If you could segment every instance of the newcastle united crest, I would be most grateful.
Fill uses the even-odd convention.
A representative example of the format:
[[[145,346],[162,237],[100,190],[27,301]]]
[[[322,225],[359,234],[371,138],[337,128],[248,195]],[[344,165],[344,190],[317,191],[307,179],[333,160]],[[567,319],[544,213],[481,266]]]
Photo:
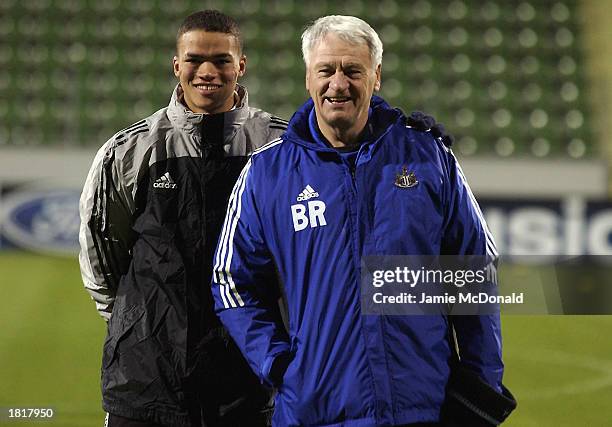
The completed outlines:
[[[407,168],[403,167],[401,173],[396,174],[394,185],[400,188],[410,188],[415,186],[419,183],[414,172],[408,172]]]

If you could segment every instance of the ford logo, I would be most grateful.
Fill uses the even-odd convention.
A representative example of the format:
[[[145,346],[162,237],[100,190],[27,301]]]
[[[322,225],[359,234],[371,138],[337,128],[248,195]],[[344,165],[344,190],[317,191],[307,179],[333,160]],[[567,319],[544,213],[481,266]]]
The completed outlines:
[[[72,256],[78,252],[79,216],[78,207],[80,194],[78,190],[63,189],[43,190],[24,190],[11,192],[1,198],[0,205],[0,222],[2,235],[18,247],[47,253],[67,255]]]

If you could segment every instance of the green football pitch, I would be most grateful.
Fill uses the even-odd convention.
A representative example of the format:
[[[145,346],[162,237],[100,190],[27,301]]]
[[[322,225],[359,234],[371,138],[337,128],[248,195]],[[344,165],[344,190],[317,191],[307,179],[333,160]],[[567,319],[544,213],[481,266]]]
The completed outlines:
[[[5,252],[0,254],[0,406],[3,412],[0,424],[15,427],[27,425],[79,427],[102,426],[104,415],[100,407],[99,370],[102,343],[105,335],[105,323],[97,316],[93,303],[82,287],[76,259],[53,258],[30,254]],[[504,352],[506,367],[505,383],[517,397],[520,406],[504,425],[520,427],[539,426],[612,426],[612,316],[508,316],[503,317]],[[7,408],[54,408],[54,418],[51,422],[40,423],[6,420]]]

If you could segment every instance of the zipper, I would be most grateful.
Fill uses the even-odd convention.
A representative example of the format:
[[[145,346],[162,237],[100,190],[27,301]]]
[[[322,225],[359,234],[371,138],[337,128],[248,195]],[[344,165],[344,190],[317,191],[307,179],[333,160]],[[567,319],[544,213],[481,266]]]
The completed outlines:
[[[350,174],[353,187],[355,194],[357,193],[356,182],[356,171],[357,165],[361,156],[363,146],[362,148],[361,146],[357,154],[353,163],[350,163],[340,156],[342,161],[346,165],[348,169]]]
[[[343,166],[348,173],[350,178],[348,187],[348,191],[350,199],[347,204],[348,213],[347,218],[349,223],[349,227],[351,251],[354,255],[353,257],[353,267],[357,273],[360,269],[360,261],[359,257],[361,252],[360,248],[359,227],[359,213],[356,204],[357,199],[356,174],[356,166],[359,153],[354,165],[347,161],[341,156],[337,154]],[[369,375],[371,391],[374,397],[374,407],[378,417],[377,400],[376,381],[372,369],[367,342],[366,327],[364,323],[365,316],[359,316],[360,333],[364,348],[366,360],[366,364]],[[359,279],[358,277],[356,287],[360,287]],[[345,184],[347,180],[346,177],[343,177]]]
[[[359,150],[355,159],[354,163],[349,163],[342,159],[348,168],[351,179],[351,188],[353,199],[351,204],[356,211],[354,219],[356,222],[353,232],[356,233],[355,238],[357,242],[356,247],[356,269],[360,272],[360,259],[363,254],[363,246],[366,241],[366,235],[361,235],[359,229],[360,211],[358,207],[359,203],[358,198],[358,190],[356,182],[356,169],[362,154],[363,145]],[[388,368],[388,353],[384,343],[385,327],[382,316],[379,316],[376,320],[381,337],[381,341],[383,345],[382,351],[384,360]],[[391,410],[390,416],[395,424],[395,420],[392,409],[396,407],[395,397],[393,393],[392,386],[393,381],[390,373],[387,377],[385,388],[388,388]],[[366,340],[365,332],[366,328],[362,326],[363,339]],[[369,217],[363,220],[369,221]],[[366,344],[366,352],[369,350]],[[377,387],[373,385],[373,391]],[[375,390],[373,395],[377,396]],[[365,320],[362,315],[362,322]],[[359,288],[362,283],[358,283]],[[371,363],[368,359],[368,365]],[[377,381],[373,379],[374,383]]]

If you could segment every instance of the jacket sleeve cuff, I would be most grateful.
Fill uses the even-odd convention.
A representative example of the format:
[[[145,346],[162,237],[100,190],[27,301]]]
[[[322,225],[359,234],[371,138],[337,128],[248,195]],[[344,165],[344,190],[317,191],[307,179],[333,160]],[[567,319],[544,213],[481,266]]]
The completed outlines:
[[[502,385],[503,367],[499,368],[488,368],[472,363],[462,363],[462,365],[478,374],[484,382],[493,388],[499,393],[503,392],[502,391]]]
[[[286,350],[267,357],[265,360],[262,367],[261,378],[263,382],[270,386],[277,388],[282,384],[283,377],[292,359],[290,351]]]

